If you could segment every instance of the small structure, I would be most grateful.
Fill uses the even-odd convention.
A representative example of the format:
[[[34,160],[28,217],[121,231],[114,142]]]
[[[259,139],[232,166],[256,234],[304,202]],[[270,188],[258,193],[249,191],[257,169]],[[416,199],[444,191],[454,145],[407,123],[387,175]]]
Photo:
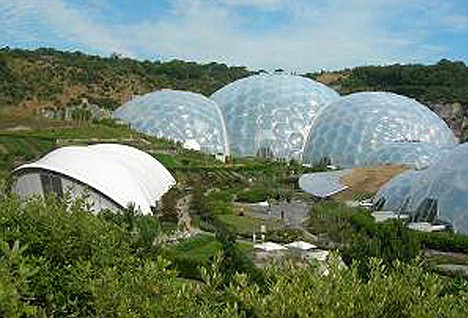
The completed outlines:
[[[384,222],[391,219],[405,219],[409,218],[409,215],[405,214],[400,214],[396,213],[393,211],[376,211],[371,214],[374,217],[375,221],[375,222],[379,223]]]
[[[254,247],[254,249],[258,249],[267,252],[271,252],[284,251],[288,249],[284,246],[273,242],[268,242],[270,241],[259,244],[255,244]]]
[[[372,199],[365,199],[360,201],[359,202],[359,207],[362,207],[367,209],[371,209],[373,207],[373,203]]]
[[[271,208],[270,204],[266,201],[260,201],[262,202],[250,203],[246,205],[253,211],[256,212],[267,213]]]
[[[311,194],[316,197],[321,198],[326,198],[348,189],[347,185],[342,184],[341,179],[344,176],[351,173],[351,170],[338,170],[336,171],[322,172],[306,174],[302,175],[299,180],[299,187],[304,191]]]
[[[314,245],[304,241],[297,241],[284,245],[287,247],[291,254],[291,256],[299,257],[301,261],[306,261],[308,258],[309,251],[313,250],[317,248],[318,247]]]
[[[185,141],[184,141],[182,145],[183,148],[189,150],[201,151],[201,147],[199,143],[194,139],[190,139]]]
[[[412,223],[408,223],[407,227],[410,229],[423,232],[428,232],[443,231],[447,229],[447,225],[443,224],[444,225],[432,225],[431,223],[425,222],[410,222]]]
[[[86,121],[89,120],[99,120],[105,118],[111,118],[112,113],[109,109],[103,108],[98,105],[89,102],[88,98],[82,98],[78,104],[70,106],[64,107],[44,107],[40,109],[41,116],[50,119],[78,120]]]
[[[284,245],[288,248],[291,249],[295,249],[303,251],[307,251],[312,249],[316,249],[318,247],[314,245],[304,241],[297,241]]]
[[[328,258],[329,252],[328,250],[314,250],[316,251],[311,251],[311,252],[307,254],[307,259],[310,260],[315,260],[319,262],[326,262],[327,258]]]
[[[56,149],[35,162],[23,165],[16,169],[13,173],[12,191],[25,199],[33,194],[42,196],[53,194],[60,197],[67,193],[71,196],[71,199],[84,198],[92,210],[97,212],[103,209],[116,210],[122,210],[131,205],[145,214],[150,214],[162,196],[175,184],[175,180],[166,168],[154,158],[148,154],[133,147],[117,144],[98,144],[89,146],[73,146]]]

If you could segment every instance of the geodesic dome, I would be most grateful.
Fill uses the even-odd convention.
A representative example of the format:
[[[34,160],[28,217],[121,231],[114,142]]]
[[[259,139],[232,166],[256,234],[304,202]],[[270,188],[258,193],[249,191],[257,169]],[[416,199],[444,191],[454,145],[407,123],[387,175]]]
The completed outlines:
[[[397,94],[384,92],[365,92],[351,94],[343,97],[328,105],[326,109],[318,114],[310,131],[303,153],[303,162],[313,164],[325,159],[329,160],[332,164],[345,167],[365,166],[366,155],[387,143],[429,143],[439,148],[452,147],[457,143],[455,136],[442,119],[426,107],[415,100]]]
[[[468,234],[468,167],[465,162],[468,157],[468,144],[465,143],[457,146],[443,155],[438,161],[432,164],[426,169],[397,176],[379,190],[374,201],[377,202],[384,197],[383,209],[398,209],[411,215],[415,221],[423,221],[432,222],[436,220],[449,223],[452,225],[455,231]]]
[[[229,137],[231,152],[237,156],[269,156],[279,158],[300,158],[304,143],[311,125],[312,120],[318,111],[331,101],[336,100],[339,96],[336,92],[324,85],[304,77],[281,74],[262,74],[241,79],[227,85],[214,93],[211,97],[220,107],[223,113]]]
[[[376,194],[373,200],[374,204],[374,209],[377,210],[390,211],[406,213],[408,212],[404,205],[409,204],[409,191],[415,186],[423,172],[420,171],[408,170],[394,177],[381,187]]]
[[[229,151],[226,132],[222,115],[216,103],[200,94],[182,91],[168,90],[161,90],[137,97],[126,103],[117,109],[114,113],[114,117],[118,118],[140,132],[155,136],[185,143],[189,142],[193,144],[196,142],[200,147],[201,151],[214,154],[221,153],[228,155]]]
[[[397,165],[401,165],[416,169],[420,169],[428,167],[432,163],[438,160],[445,151],[433,144],[422,142],[396,142],[394,143],[384,143],[365,155],[363,161],[363,166],[390,165],[388,164]]]
[[[425,172],[420,182],[416,183],[409,193],[410,197],[410,208],[417,217],[426,217],[426,212],[424,208],[429,200],[436,205],[439,220],[450,222],[456,231],[468,233],[468,167],[466,164],[466,158],[468,158],[468,144],[461,144],[450,151],[437,162],[424,171]]]

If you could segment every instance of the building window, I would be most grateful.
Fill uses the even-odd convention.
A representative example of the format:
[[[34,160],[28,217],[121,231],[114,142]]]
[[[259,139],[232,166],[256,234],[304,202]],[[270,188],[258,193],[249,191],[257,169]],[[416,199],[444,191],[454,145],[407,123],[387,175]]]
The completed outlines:
[[[51,193],[53,193],[59,197],[63,197],[63,192],[61,180],[60,176],[55,175],[50,173],[41,173],[40,177],[43,191],[44,195],[48,195]]]

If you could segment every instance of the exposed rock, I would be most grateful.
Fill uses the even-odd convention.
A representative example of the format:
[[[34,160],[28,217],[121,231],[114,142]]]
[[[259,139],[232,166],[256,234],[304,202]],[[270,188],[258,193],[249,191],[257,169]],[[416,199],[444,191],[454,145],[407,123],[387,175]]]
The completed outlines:
[[[432,110],[445,120],[445,121],[455,134],[460,140],[464,140],[468,135],[468,115],[465,109],[462,104],[458,102],[450,103],[440,102],[435,103],[425,103]]]

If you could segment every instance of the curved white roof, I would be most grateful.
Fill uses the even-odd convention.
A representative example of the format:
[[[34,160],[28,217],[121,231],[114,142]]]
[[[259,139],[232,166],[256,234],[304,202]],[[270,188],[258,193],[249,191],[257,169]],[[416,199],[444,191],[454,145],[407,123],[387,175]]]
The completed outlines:
[[[14,171],[21,171],[27,169],[42,169],[60,173],[85,184],[105,195],[123,207],[133,204],[145,214],[151,212],[151,208],[171,186],[175,185],[175,180],[166,168],[149,154],[129,146],[117,144],[98,144],[89,146],[73,146],[56,149],[35,162],[21,166]]]
[[[351,169],[346,170],[342,170],[323,172],[311,173],[302,175],[299,179],[299,187],[304,191],[313,195],[317,197],[324,198],[329,197],[343,191],[349,188],[340,181],[342,177],[351,173]]]

